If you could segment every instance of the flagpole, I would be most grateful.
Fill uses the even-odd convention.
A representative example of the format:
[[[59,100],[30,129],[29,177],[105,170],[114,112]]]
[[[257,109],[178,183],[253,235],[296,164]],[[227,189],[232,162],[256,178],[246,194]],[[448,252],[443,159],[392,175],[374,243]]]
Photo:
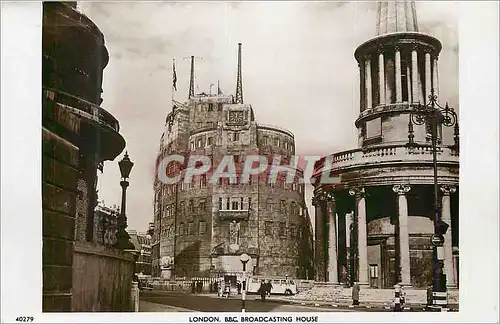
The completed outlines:
[[[175,79],[176,79],[175,62],[175,58],[173,58],[173,70],[172,79],[171,100],[171,105],[173,108],[174,104],[174,85],[176,81]]]

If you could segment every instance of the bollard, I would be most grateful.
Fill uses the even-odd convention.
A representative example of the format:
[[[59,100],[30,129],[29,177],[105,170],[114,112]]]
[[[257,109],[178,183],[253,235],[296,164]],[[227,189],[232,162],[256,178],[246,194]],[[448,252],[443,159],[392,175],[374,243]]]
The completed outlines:
[[[136,282],[132,282],[132,293],[131,291],[132,308],[134,312],[139,312],[139,292],[138,283]]]
[[[393,287],[395,288],[394,295],[394,299],[393,304],[394,302],[393,310],[394,312],[398,312],[402,311],[402,303],[401,288],[399,284],[397,284]]]

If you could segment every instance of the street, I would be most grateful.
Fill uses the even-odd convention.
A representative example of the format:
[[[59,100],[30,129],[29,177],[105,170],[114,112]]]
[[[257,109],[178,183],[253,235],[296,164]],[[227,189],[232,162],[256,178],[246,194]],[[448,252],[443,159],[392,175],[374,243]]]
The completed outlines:
[[[140,311],[145,311],[149,312],[160,311],[168,312],[175,311],[228,312],[241,312],[241,299],[229,298],[219,298],[212,296],[204,296],[173,292],[159,292],[141,291],[140,296],[141,302],[145,301],[144,305]],[[278,301],[268,300],[262,302],[258,296],[249,295],[246,301],[246,311],[251,312],[343,312],[356,311],[352,309],[338,309],[308,306],[286,304]],[[170,307],[159,307],[153,308],[151,303],[167,305]]]

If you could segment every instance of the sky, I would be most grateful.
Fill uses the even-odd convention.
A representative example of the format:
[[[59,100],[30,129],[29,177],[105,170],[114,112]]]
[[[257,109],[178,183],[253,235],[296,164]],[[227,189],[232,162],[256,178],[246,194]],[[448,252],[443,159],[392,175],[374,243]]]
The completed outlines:
[[[219,82],[223,92],[234,94],[236,89],[237,43],[242,42],[243,86],[244,101],[254,107],[257,123],[274,125],[291,130],[295,134],[296,154],[324,155],[357,147],[357,134],[354,121],[359,113],[359,80],[357,63],[353,55],[355,48],[376,34],[376,2],[270,2],[80,2],[79,7],[103,32],[111,60],[104,71],[102,106],[118,119],[130,158],[134,163],[127,192],[127,206],[128,228],[144,232],[153,218],[153,182],[155,163],[166,115],[171,110],[172,90],[172,59],[176,59],[177,85],[178,91],[173,93],[175,100],[183,101],[188,99],[190,56],[197,56],[195,64],[197,91],[209,93],[210,85]],[[451,107],[459,108],[458,83],[458,10],[455,3],[442,1],[417,1],[417,11],[420,30],[436,37],[444,44],[439,61],[440,101],[448,101]],[[98,183],[99,197],[108,206],[119,205],[121,196],[118,162],[124,154],[111,161],[107,161]],[[306,189],[306,199],[313,224],[314,212],[311,207],[312,187]]]

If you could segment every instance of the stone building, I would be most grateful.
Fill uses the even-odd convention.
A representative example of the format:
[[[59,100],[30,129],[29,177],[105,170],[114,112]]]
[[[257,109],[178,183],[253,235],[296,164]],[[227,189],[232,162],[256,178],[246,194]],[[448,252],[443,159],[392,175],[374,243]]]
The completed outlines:
[[[412,134],[409,128],[409,113],[419,103],[428,104],[432,89],[439,99],[438,59],[442,46],[439,40],[419,31],[414,1],[406,2],[391,1],[378,3],[376,35],[358,47],[355,52],[360,74],[360,112],[354,124],[358,130],[359,148],[333,154],[316,162],[313,180],[318,180],[323,172],[340,177],[340,183],[333,185],[316,183],[313,201],[315,208],[315,252],[316,280],[336,283],[354,281],[380,288],[390,288],[397,282],[415,287],[424,287],[432,283],[433,271],[433,250],[430,239],[434,231],[433,221],[435,217],[434,200],[433,156],[431,146],[429,125],[414,126]],[[452,138],[438,126],[437,157],[438,191],[442,220],[450,225],[445,237],[444,250],[444,269],[449,287],[456,287],[458,283],[458,197],[459,171],[458,128]],[[333,160],[331,168],[323,170],[326,159]],[[413,133],[415,148],[407,145]]]
[[[303,176],[303,171],[297,168],[294,183],[286,183],[282,177],[276,183],[268,184],[267,174],[251,176],[245,184],[240,175],[246,157],[250,155],[266,155],[270,162],[275,155],[281,155],[283,162],[289,164],[290,158],[295,152],[294,135],[289,131],[274,126],[258,125],[252,105],[243,102],[243,95],[241,67],[241,43],[238,52],[238,71],[236,96],[223,94],[219,88],[218,95],[194,94],[194,61],[192,57],[189,99],[184,103],[175,102],[173,109],[166,117],[165,131],[161,138],[158,161],[171,154],[190,155],[204,155],[209,157],[214,168],[228,155],[235,160],[237,178],[225,178],[213,184],[210,180],[214,170],[194,177],[192,183],[163,184],[156,178],[154,186],[155,194],[155,208],[153,244],[153,275],[169,278],[173,275],[182,277],[218,275],[234,275],[243,269],[238,257],[243,253],[249,254],[252,258],[247,266],[255,274],[273,276],[285,276],[305,278],[313,276],[312,251],[312,230],[304,198],[304,184],[298,182]],[[186,173],[185,165],[177,170],[175,164],[169,164],[165,171],[172,174],[179,171],[182,176]]]
[[[101,106],[102,76],[109,58],[104,42],[104,36],[91,20],[76,9],[76,2],[43,2],[42,49],[42,76],[42,165],[43,237],[42,260],[43,285],[42,308],[43,312],[92,311],[130,311],[130,293],[133,270],[133,258],[129,253],[101,244],[101,235],[95,230],[99,225],[94,212],[97,203],[97,170],[102,168],[104,161],[112,161],[125,148],[125,141],[119,133],[119,122]]]
[[[152,260],[151,256],[152,252],[151,243],[151,235],[144,233],[139,233],[134,230],[129,230],[128,233],[130,235],[131,241],[134,245],[135,251],[138,255],[136,263],[136,268],[135,272],[141,277],[147,276],[151,276],[152,272]]]
[[[118,219],[120,212],[119,208],[115,205],[111,207],[105,206],[103,202],[99,202],[94,211],[94,234],[93,241],[98,244],[110,246],[114,246],[117,241]]]

